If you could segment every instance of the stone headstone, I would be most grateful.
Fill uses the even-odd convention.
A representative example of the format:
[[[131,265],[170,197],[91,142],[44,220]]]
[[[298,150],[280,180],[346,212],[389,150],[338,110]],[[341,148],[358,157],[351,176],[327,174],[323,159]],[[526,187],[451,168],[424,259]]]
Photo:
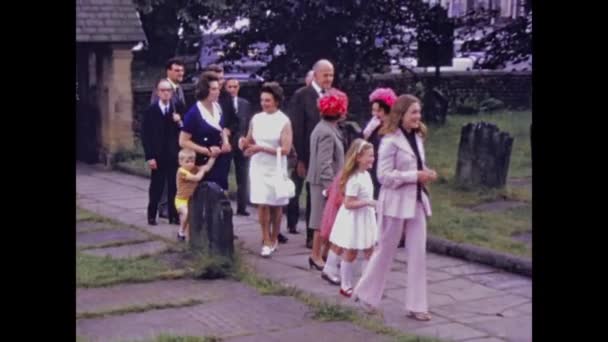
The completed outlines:
[[[234,252],[234,238],[232,218],[232,209],[229,200],[224,191],[220,186],[213,182],[201,182],[196,189],[189,202],[190,246],[193,249],[212,256],[221,257],[225,257],[232,260]]]
[[[497,188],[502,187],[506,184],[507,175],[509,167],[513,138],[506,132],[500,132],[497,126],[482,121],[478,123],[469,123],[462,127],[458,155],[458,159],[456,173],[457,182],[461,185],[468,186],[481,186]]]
[[[425,92],[423,99],[423,117],[424,121],[429,122],[441,124],[445,124],[446,119],[448,110],[448,101],[447,97],[443,95],[440,91],[434,88],[429,91]]]

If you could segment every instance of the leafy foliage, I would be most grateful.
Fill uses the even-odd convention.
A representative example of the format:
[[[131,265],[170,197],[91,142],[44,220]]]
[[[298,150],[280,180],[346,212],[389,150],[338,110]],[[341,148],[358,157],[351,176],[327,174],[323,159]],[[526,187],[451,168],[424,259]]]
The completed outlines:
[[[336,69],[336,79],[353,77],[361,79],[378,72],[386,72],[391,59],[398,61],[403,58],[415,56],[416,44],[419,38],[427,41],[435,39],[441,44],[447,44],[446,37],[433,36],[431,28],[437,25],[436,10],[420,0],[341,1],[333,0],[289,0],[283,1],[255,0],[135,0],[149,41],[146,54],[151,62],[162,62],[174,54],[180,38],[200,36],[200,28],[219,22],[221,27],[231,27],[237,19],[248,18],[249,24],[226,35],[222,61],[228,62],[246,59],[263,61],[269,63],[260,71],[265,78],[283,81],[301,79],[317,59],[328,58],[340,67]],[[472,11],[460,18],[448,18],[448,22],[455,25],[459,37],[465,41],[462,47],[463,52],[485,52],[485,57],[478,61],[478,67],[495,68],[503,66],[508,62],[518,62],[531,56],[531,11],[528,5],[528,15],[502,24],[495,23],[498,14],[497,10],[482,10]],[[412,70],[402,65],[402,70]]]

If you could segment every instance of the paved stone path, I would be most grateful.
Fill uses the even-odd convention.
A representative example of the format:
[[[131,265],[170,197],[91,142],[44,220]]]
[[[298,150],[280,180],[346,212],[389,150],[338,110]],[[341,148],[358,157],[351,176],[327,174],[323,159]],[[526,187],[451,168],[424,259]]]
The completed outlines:
[[[357,341],[381,340],[386,337],[374,335],[347,322],[331,322],[323,323],[311,320],[307,308],[291,297],[261,296],[245,285],[228,281],[200,282],[185,280],[176,280],[144,284],[119,285],[102,289],[79,289],[77,293],[77,312],[96,312],[149,303],[146,294],[152,294],[152,303],[161,305],[175,301],[200,300],[204,303],[182,308],[171,308],[99,318],[77,320],[77,334],[88,337],[93,341],[110,341],[151,337],[161,332],[197,335],[216,335],[236,341],[285,341],[333,340],[338,338]],[[387,291],[381,305],[385,324],[404,332],[457,341],[531,341],[531,279],[467,261],[428,253],[429,302],[433,320],[429,322],[419,322],[406,318],[404,314],[406,263],[404,251],[400,249],[388,279]],[[146,215],[148,180],[140,177],[107,171],[77,163],[77,200],[80,207],[134,226],[160,240],[144,254],[154,254],[168,248],[169,240],[175,240],[176,227],[161,219],[158,226],[147,226]],[[338,294],[338,287],[331,286],[320,279],[320,272],[308,270],[307,257],[309,251],[304,246],[305,234],[289,235],[289,242],[279,246],[279,250],[269,260],[259,257],[260,233],[254,209],[250,207],[251,217],[234,216],[235,233],[246,252],[245,259],[261,275],[288,285],[292,285],[323,299],[349,306],[354,304]],[[90,224],[77,226],[78,237],[85,237],[89,234],[103,232],[103,224]],[[124,246],[105,248],[106,252],[121,257],[141,255]],[[103,254],[103,250],[87,249],[89,253]],[[125,241],[138,240],[129,235]],[[300,222],[299,230],[305,226]],[[131,246],[147,244],[143,242]]]

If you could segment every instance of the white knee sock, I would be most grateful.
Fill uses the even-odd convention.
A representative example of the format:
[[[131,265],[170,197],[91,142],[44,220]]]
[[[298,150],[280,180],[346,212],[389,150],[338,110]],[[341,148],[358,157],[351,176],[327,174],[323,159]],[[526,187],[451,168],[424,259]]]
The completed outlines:
[[[341,287],[343,290],[347,290],[353,287],[352,284],[353,273],[352,262],[348,262],[342,259],[340,267],[341,281]]]
[[[337,266],[340,262],[340,257],[331,250],[329,250],[328,253],[327,260],[324,267],[323,272],[324,272],[329,275],[336,276],[338,276],[338,271]]]

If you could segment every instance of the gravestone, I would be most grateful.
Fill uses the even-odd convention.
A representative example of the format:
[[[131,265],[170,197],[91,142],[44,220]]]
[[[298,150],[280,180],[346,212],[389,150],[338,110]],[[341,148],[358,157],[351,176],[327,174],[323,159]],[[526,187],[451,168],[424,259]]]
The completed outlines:
[[[201,182],[196,189],[189,202],[190,246],[193,250],[215,257],[223,257],[233,260],[234,248],[234,238],[232,218],[232,208],[229,200],[222,188],[214,182]]]
[[[423,120],[430,123],[437,123],[442,125],[445,124],[448,110],[448,100],[446,96],[436,88],[432,88],[431,90],[424,93],[423,102]]]
[[[497,126],[482,121],[478,123],[469,123],[462,128],[458,154],[458,159],[456,173],[457,182],[461,185],[466,186],[482,186],[496,188],[503,187],[506,183],[507,175],[509,167],[513,138],[506,132],[500,132]]]

